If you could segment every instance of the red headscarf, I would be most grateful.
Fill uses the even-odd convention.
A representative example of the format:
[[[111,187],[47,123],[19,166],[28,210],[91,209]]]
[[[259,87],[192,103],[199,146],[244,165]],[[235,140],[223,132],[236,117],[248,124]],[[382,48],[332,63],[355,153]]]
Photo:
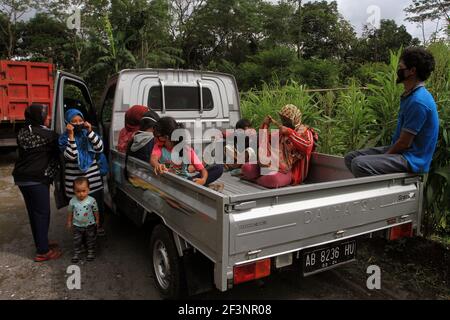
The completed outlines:
[[[117,148],[119,152],[126,152],[127,147],[128,143],[132,138],[135,132],[139,130],[140,125],[140,121],[144,114],[149,111],[148,107],[140,105],[134,105],[126,112],[125,117],[125,127],[120,131],[118,144]]]

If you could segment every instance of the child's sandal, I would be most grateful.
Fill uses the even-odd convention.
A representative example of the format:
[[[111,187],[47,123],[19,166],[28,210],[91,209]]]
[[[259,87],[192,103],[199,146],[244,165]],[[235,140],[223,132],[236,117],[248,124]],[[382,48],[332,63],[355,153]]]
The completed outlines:
[[[87,261],[93,261],[95,258],[95,253],[93,252],[89,252],[89,250],[86,258]]]
[[[80,259],[78,254],[74,254],[71,260],[72,263],[77,263],[81,260]]]

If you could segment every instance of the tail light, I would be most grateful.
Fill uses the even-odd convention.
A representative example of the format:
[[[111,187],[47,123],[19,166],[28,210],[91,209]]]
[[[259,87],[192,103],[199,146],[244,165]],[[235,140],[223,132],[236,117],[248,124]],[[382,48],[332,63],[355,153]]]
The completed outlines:
[[[389,236],[389,240],[395,240],[406,237],[412,237],[413,233],[413,230],[412,223],[408,223],[400,225],[391,228],[390,231]]]
[[[234,284],[237,284],[253,280],[262,278],[270,275],[271,263],[270,257],[269,259],[260,260],[253,263],[237,266],[234,267]]]

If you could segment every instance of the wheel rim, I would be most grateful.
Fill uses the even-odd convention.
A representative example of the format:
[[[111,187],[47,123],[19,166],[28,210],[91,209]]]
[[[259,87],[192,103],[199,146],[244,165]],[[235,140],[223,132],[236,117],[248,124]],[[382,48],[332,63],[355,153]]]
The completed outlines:
[[[170,284],[170,266],[167,249],[162,241],[158,240],[154,243],[153,252],[153,265],[156,277],[159,285],[164,289],[168,289]]]

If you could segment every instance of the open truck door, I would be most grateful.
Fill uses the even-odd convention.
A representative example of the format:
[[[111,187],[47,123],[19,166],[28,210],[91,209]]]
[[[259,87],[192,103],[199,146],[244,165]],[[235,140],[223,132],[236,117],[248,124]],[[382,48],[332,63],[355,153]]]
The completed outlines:
[[[67,110],[74,108],[79,110],[83,113],[85,120],[91,123],[94,131],[101,132],[97,118],[96,110],[94,105],[88,88],[85,82],[80,78],[69,73],[58,71],[55,77],[55,91],[53,104],[51,129],[60,135],[65,132],[66,125],[64,115]],[[60,166],[54,182],[54,192],[56,207],[59,209],[68,205],[69,201],[65,194],[65,182],[64,178],[65,164],[63,153],[61,151],[60,156]]]
[[[104,153],[107,157],[110,163],[110,151],[113,141],[112,137],[110,136],[111,122],[112,124],[113,107],[116,91],[118,75],[111,77],[108,82],[102,95],[100,102],[100,113],[98,118],[101,131],[98,132],[102,135],[104,149]],[[113,211],[111,212],[116,212],[116,207],[114,201],[113,202],[114,186],[112,176],[108,173],[107,179],[103,181],[105,190],[104,195],[104,201],[107,206]]]

